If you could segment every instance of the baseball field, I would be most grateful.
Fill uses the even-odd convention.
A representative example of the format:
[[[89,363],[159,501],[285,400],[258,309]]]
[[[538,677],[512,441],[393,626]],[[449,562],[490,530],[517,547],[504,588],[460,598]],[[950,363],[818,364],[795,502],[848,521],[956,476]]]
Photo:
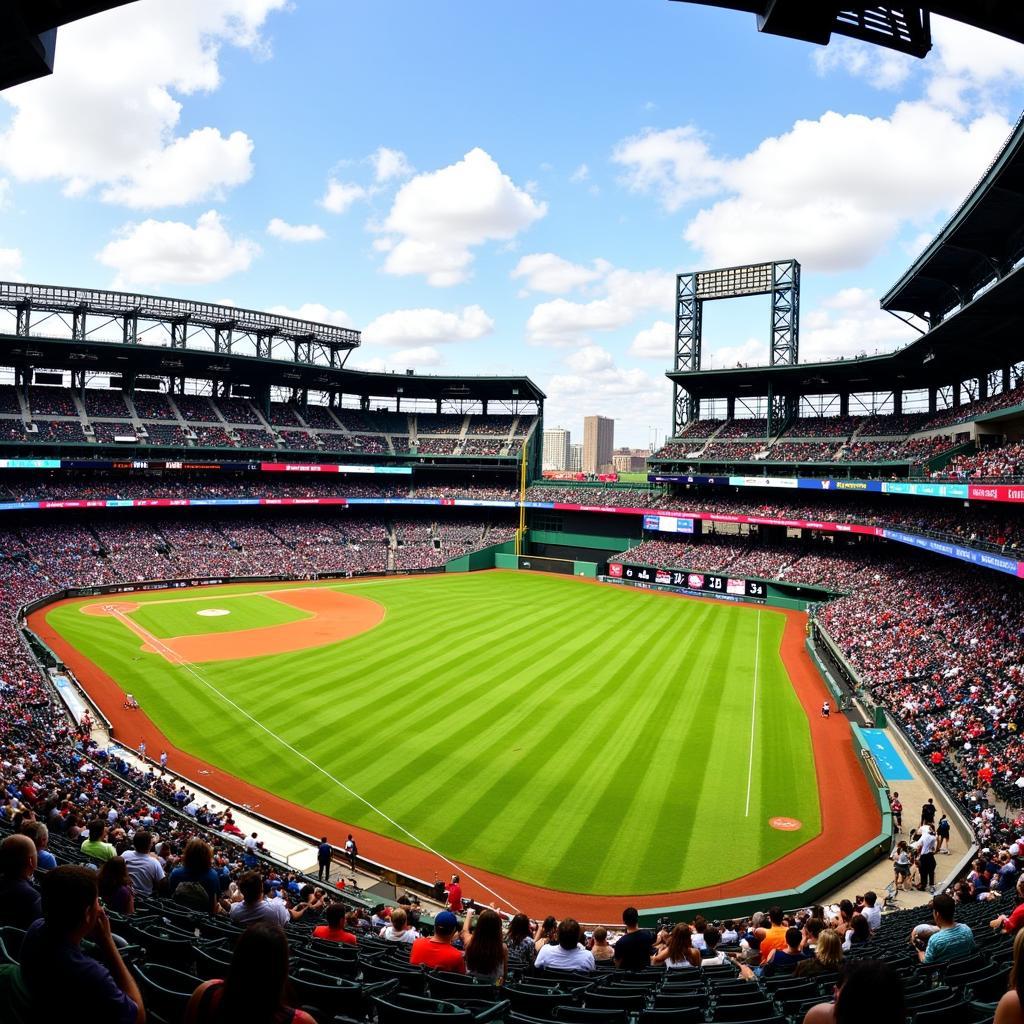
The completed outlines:
[[[288,800],[360,829],[413,844],[410,834],[453,861],[557,891],[600,895],[664,893],[705,887],[745,876],[810,841],[822,828],[810,724],[779,653],[786,617],[774,610],[688,599],[531,573],[486,572],[292,586],[267,584],[96,597],[64,602],[45,611],[46,630],[133,696],[173,747]],[[123,744],[138,742],[122,730]]]

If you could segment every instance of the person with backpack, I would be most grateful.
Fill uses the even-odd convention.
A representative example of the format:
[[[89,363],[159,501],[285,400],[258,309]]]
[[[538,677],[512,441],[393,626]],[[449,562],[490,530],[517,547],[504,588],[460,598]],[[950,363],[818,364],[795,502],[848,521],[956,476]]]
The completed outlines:
[[[268,923],[258,923],[247,929],[237,940],[226,978],[205,981],[196,988],[185,1011],[185,1024],[232,1024],[237,1021],[249,1024],[316,1024],[315,1019],[303,1010],[289,1007],[286,1002],[289,961],[289,949],[286,935],[280,926]]]
[[[169,891],[175,902],[196,910],[216,914],[221,890],[219,877],[213,868],[213,852],[211,847],[200,838],[192,838],[186,845],[181,864],[172,870],[168,879]]]

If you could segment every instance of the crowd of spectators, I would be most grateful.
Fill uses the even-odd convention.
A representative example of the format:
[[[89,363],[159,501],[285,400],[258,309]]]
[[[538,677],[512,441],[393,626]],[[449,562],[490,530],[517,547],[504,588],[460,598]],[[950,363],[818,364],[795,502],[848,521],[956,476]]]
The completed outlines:
[[[944,410],[927,420],[923,429],[934,429],[968,421],[980,415],[1024,404],[1024,381],[1010,389],[980,400]]]
[[[818,617],[875,701],[889,708],[925,755],[955,771],[960,791],[965,794],[982,782],[992,786],[1005,798],[1020,801],[1015,785],[1021,774],[1022,747],[1018,731],[1024,716],[1024,606],[1017,581],[1004,581],[982,571],[948,567],[909,557],[877,565],[859,575],[852,594],[825,606]]]
[[[125,419],[129,413],[123,393],[119,390],[106,390],[95,388],[88,388],[83,391],[83,400],[87,414],[90,419],[94,417],[113,419]]]
[[[131,421],[113,421],[91,420],[91,424],[97,443],[109,443],[114,442],[116,438],[128,437],[136,440],[137,434],[135,426]]]
[[[968,480],[1011,479],[1024,477],[1024,441],[1016,440],[1000,447],[984,448],[971,454],[954,456],[944,469],[932,474],[934,478]]]
[[[720,439],[743,438],[758,438],[765,439],[767,435],[767,418],[733,418],[727,422],[718,435]]]
[[[38,416],[47,417],[78,417],[78,411],[72,392],[68,389],[52,387],[30,386],[28,390],[29,407],[34,418]]]
[[[862,421],[856,417],[848,416],[820,416],[816,417],[797,417],[784,432],[783,437],[799,437],[818,438],[833,437],[838,438],[849,437]]]
[[[838,443],[816,442],[777,441],[769,450],[766,461],[807,462],[824,462],[834,460],[839,450]]]
[[[702,438],[708,438],[718,430],[725,421],[721,419],[711,418],[705,419],[693,420],[687,423],[679,436],[687,439]]]

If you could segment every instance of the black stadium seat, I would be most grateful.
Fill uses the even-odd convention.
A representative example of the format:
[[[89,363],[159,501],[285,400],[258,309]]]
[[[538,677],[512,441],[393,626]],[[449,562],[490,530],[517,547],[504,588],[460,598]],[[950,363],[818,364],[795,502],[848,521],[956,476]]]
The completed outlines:
[[[638,1024],[701,1024],[705,1019],[705,1010],[701,1007],[676,1008],[666,1009],[656,1007],[652,1009],[642,1010],[637,1018]]]
[[[203,979],[160,963],[143,963],[135,965],[134,969],[138,979],[148,1020],[161,1024],[180,1024],[191,996]]]
[[[625,1009],[613,1009],[564,1005],[555,1008],[553,1015],[555,1021],[579,1022],[585,1024],[626,1024],[629,1015]]]

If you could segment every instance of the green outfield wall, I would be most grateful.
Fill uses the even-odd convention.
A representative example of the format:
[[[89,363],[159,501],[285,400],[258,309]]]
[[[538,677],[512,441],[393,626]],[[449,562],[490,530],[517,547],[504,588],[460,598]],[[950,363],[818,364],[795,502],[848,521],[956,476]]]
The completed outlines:
[[[515,541],[507,541],[502,543],[481,549],[448,561],[445,565],[445,572],[465,572],[476,571],[501,567],[497,565],[496,559],[499,554],[511,553],[514,558]]]

